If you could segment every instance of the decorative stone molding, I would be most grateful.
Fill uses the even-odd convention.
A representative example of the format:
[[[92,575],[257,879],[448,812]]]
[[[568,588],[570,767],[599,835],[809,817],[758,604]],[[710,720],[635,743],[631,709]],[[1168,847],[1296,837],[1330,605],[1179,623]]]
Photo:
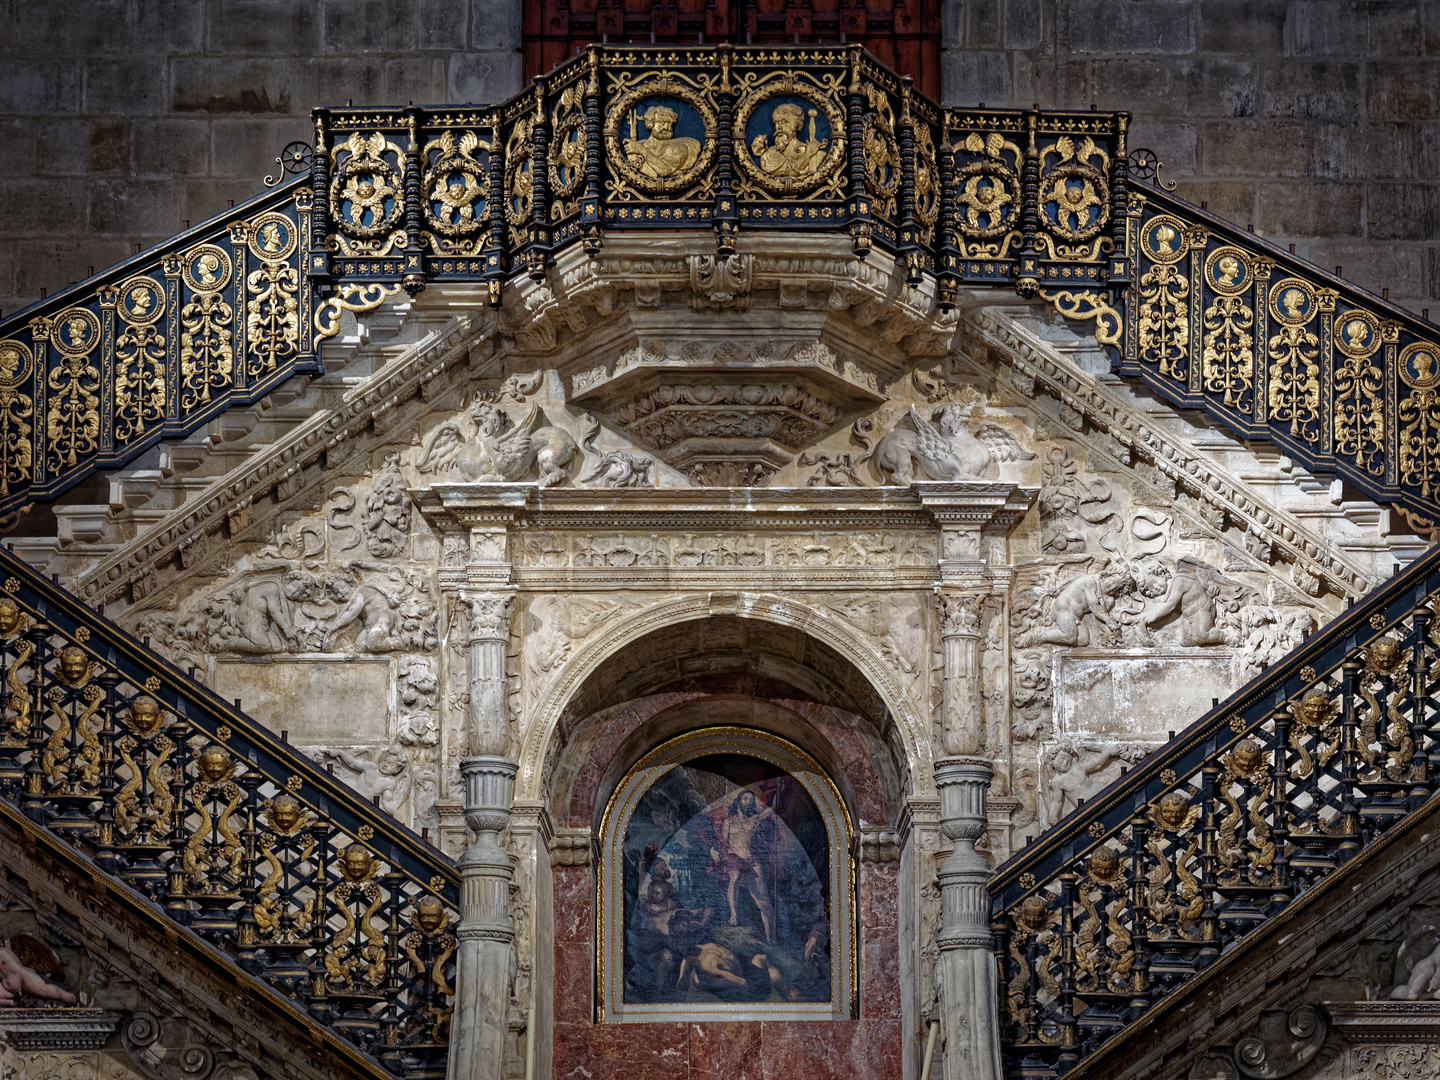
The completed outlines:
[[[1415,1043],[1440,1044],[1440,1001],[1375,1001],[1325,1002],[1324,1006],[1336,1030],[1352,1043]]]
[[[348,392],[336,408],[320,410],[273,445],[249,456],[244,464],[215,480],[203,491],[171,511],[133,541],[100,561],[81,576],[74,588],[92,606],[102,606],[128,595],[137,581],[144,592],[153,591],[143,583],[179,555],[188,570],[226,545],[210,541],[220,528],[244,528],[243,513],[259,499],[283,486],[287,499],[294,500],[321,481],[311,466],[349,447],[375,420],[418,396],[428,399],[449,370],[467,361],[487,326],[482,316],[466,313],[452,316],[442,327],[425,334],[403,355]]]
[[[593,857],[594,840],[589,829],[559,828],[548,844],[552,866],[586,866],[591,864]]]
[[[899,833],[893,830],[878,828],[863,828],[857,835],[857,853],[860,861],[866,863],[899,863],[901,856],[902,844]]]
[[[94,1050],[102,1048],[119,1026],[122,1013],[96,1008],[60,1008],[0,1008],[0,1033],[17,1050]]]
[[[1001,310],[985,307],[966,324],[980,338],[993,347],[1011,367],[1010,382],[1023,396],[1032,397],[1037,386],[1106,435],[1108,442],[1153,459],[1154,469],[1188,497],[1240,524],[1247,533],[1263,538],[1272,550],[1284,552],[1290,560],[1330,584],[1335,593],[1359,597],[1379,582],[1359,565],[1288,512],[1263,499],[1209,457],[1188,446],[1065,359],[1061,353]]]

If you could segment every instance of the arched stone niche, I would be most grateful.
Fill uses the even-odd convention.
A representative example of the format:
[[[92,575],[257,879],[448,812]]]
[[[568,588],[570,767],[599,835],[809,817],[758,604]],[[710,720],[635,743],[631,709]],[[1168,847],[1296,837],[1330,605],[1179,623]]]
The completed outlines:
[[[545,772],[546,803],[558,834],[549,897],[554,934],[538,933],[537,946],[552,942],[552,956],[536,955],[537,968],[552,958],[552,1076],[644,1074],[644,1068],[713,1071],[718,1075],[776,1074],[824,1065],[840,1076],[899,1076],[905,1027],[914,1023],[911,1004],[902,1001],[901,968],[914,969],[915,957],[902,962],[900,854],[892,835],[910,788],[910,773],[893,718],[859,669],[803,630],[732,616],[716,616],[658,630],[631,642],[598,664],[566,705]],[[651,752],[682,735],[722,724],[792,742],[832,784],[855,832],[847,860],[853,868],[854,995],[839,1019],[685,1019],[603,1023],[596,991],[603,928],[597,920],[600,880],[592,849],[601,834],[605,809],[629,772]],[[864,845],[865,830],[892,838],[887,845]],[[912,926],[904,948],[915,950]]]

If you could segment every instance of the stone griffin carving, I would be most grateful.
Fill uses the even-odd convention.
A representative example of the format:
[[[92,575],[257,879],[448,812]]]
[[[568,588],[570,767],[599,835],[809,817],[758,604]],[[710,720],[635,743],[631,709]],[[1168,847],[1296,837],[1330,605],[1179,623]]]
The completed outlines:
[[[427,441],[418,469],[423,473],[458,470],[466,480],[474,482],[522,481],[538,468],[540,487],[556,486],[568,479],[566,467],[575,456],[577,447],[570,435],[550,424],[543,411],[533,402],[524,419],[516,426],[498,405],[483,392],[476,396],[469,415],[475,429],[470,438],[466,437],[459,421],[447,421],[436,428]]]
[[[600,424],[589,412],[581,417],[581,444],[587,456],[594,459],[587,472],[581,476],[580,483],[608,488],[654,488],[652,474],[655,462],[647,456],[626,450],[619,450],[602,453],[596,449],[595,443],[600,431]]]
[[[1026,450],[1016,437],[999,424],[976,417],[979,406],[952,403],[940,406],[933,414],[933,426],[912,406],[897,426],[879,440],[873,454],[874,462],[886,483],[907,485],[915,479],[916,468],[933,480],[991,479],[999,475],[999,462],[1033,459],[1034,454]]]

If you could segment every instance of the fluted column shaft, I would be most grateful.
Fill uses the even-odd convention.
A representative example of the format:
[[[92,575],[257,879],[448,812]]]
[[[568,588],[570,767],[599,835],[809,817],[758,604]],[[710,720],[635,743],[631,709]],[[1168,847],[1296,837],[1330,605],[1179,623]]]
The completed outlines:
[[[988,860],[974,845],[987,829],[986,796],[993,773],[987,760],[959,755],[938,760],[934,770],[941,803],[941,829],[953,844],[953,852],[942,861],[938,871],[942,911],[938,939],[945,1080],[1001,1080],[999,1005],[990,929],[991,898],[987,886],[990,870]]]

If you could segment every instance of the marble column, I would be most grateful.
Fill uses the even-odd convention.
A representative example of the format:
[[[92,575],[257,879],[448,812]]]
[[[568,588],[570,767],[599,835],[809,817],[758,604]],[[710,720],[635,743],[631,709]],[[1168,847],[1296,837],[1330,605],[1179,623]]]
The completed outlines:
[[[471,754],[459,763],[465,786],[465,820],[477,839],[459,860],[462,882],[455,996],[447,1080],[501,1080],[508,1032],[508,1013],[515,968],[513,944],[515,933],[509,911],[513,860],[499,841],[510,819],[517,764],[504,756],[508,741],[506,662],[513,594],[496,591],[464,595],[469,609],[469,670],[470,700],[467,735]]]
[[[937,593],[941,611],[941,636],[944,660],[942,692],[942,747],[945,755],[976,755],[984,750],[985,738],[979,646],[981,637],[981,612],[986,592],[953,592],[948,590]]]
[[[941,862],[938,873],[942,909],[936,979],[940,989],[945,1080],[1002,1080],[997,982],[989,927],[991,902],[987,886],[990,870],[988,860],[974,845],[987,829],[986,795],[993,773],[989,762],[967,755],[938,759],[934,773],[940,798],[940,827],[953,844],[953,852]]]
[[[502,1080],[514,962],[512,945],[515,934],[509,913],[509,892],[512,876],[512,860],[499,841],[509,819],[517,764],[499,756],[469,756],[460,763],[466,790],[466,821],[478,838],[458,862],[462,878],[456,979],[447,1080]]]

